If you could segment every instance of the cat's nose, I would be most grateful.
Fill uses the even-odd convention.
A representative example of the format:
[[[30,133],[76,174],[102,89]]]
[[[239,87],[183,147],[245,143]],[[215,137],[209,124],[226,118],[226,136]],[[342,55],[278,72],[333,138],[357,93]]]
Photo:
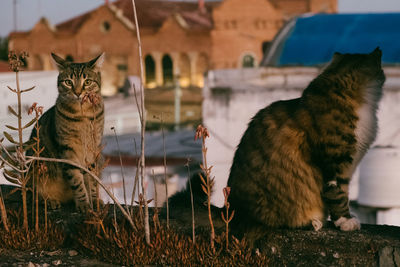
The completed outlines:
[[[74,94],[79,98],[82,93],[82,90],[80,89],[78,89],[74,91]]]

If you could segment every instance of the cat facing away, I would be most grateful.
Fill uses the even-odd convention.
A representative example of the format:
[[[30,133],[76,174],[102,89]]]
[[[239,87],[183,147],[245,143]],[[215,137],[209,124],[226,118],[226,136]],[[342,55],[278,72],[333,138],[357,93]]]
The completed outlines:
[[[59,71],[57,83],[58,95],[55,105],[45,112],[39,119],[40,131],[40,144],[44,149],[40,156],[49,158],[66,159],[88,168],[99,167],[101,163],[99,153],[103,132],[104,122],[104,106],[101,94],[101,81],[100,68],[104,60],[104,53],[89,61],[82,63],[76,63],[65,60],[52,53],[52,58]],[[90,208],[92,202],[97,196],[96,183],[79,169],[67,164],[45,162],[48,172],[48,179],[38,183],[38,191],[42,197],[48,199],[51,208],[58,208],[63,203],[74,201],[77,210],[84,212]],[[31,139],[37,136],[35,127],[31,134]],[[33,150],[28,150],[26,155],[33,155]]]
[[[243,135],[235,153],[227,184],[231,189],[229,200],[231,210],[235,210],[235,215],[231,225],[233,234],[237,236],[245,236],[251,241],[259,240],[267,228],[299,228],[312,226],[316,231],[322,227],[328,216],[340,230],[347,231],[360,229],[360,222],[351,215],[349,210],[348,187],[352,175],[361,159],[375,139],[377,132],[377,111],[385,78],[381,65],[382,51],[377,47],[373,52],[366,54],[345,54],[335,53],[329,65],[308,86],[299,98],[275,102],[258,112],[252,119]],[[171,197],[170,202],[171,211],[176,210],[173,214],[179,220],[184,211],[180,207],[188,206],[190,202],[190,193],[187,189]],[[195,195],[198,210],[205,198],[198,186]],[[220,220],[220,212],[214,212],[214,220]],[[191,184],[199,184],[194,176]],[[204,207],[201,212],[206,216]]]

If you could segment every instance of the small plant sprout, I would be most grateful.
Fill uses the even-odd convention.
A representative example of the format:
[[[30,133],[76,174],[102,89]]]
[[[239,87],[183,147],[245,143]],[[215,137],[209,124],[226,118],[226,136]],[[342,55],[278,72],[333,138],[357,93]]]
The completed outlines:
[[[203,125],[198,125],[195,136],[195,140],[200,139],[202,140],[202,146],[203,164],[200,164],[200,167],[205,177],[199,173],[202,184],[202,189],[207,196],[207,204],[209,221],[211,230],[210,235],[210,244],[213,251],[215,254],[215,245],[214,247],[215,233],[214,226],[212,218],[211,203],[211,198],[212,190],[214,183],[214,177],[211,177],[211,172],[212,166],[208,167],[207,160],[207,148],[205,144],[205,139],[210,136],[207,128],[202,126]]]
[[[226,248],[228,251],[229,245],[229,224],[232,220],[234,216],[235,211],[231,211],[233,212],[229,215],[229,212],[230,204],[228,201],[229,196],[231,188],[229,187],[225,187],[224,189],[223,187],[224,202],[225,210],[225,215],[221,210],[221,216],[223,221],[224,221],[226,229],[225,232],[226,230],[225,236],[226,234]]]

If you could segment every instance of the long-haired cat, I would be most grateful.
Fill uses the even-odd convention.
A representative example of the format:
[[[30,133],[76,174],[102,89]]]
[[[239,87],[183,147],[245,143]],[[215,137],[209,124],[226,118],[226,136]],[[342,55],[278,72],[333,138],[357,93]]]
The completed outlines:
[[[39,120],[40,130],[40,144],[44,149],[40,156],[45,157],[70,160],[84,167],[92,167],[99,164],[99,151],[103,134],[104,118],[104,107],[101,95],[101,81],[100,68],[104,59],[104,53],[85,63],[75,63],[67,61],[52,53],[52,57],[59,71],[57,85],[59,93],[55,105],[43,114]],[[38,187],[40,195],[49,200],[51,208],[58,208],[61,204],[74,200],[77,210],[84,212],[91,206],[91,200],[96,198],[96,185],[89,176],[76,167],[66,164],[46,162],[48,173],[48,180],[40,181]],[[37,136],[36,129],[32,130],[31,139]],[[29,150],[26,155],[33,155],[33,151]]]
[[[377,119],[376,114],[385,78],[381,65],[381,50],[377,48],[369,54],[345,54],[335,53],[331,62],[307,87],[300,98],[276,102],[259,111],[250,122],[236,150],[228,179],[228,185],[231,189],[229,200],[231,209],[235,211],[232,228],[233,233],[239,236],[246,235],[252,242],[262,236],[266,228],[279,227],[297,228],[311,226],[318,230],[322,227],[328,215],[337,227],[344,231],[360,229],[360,222],[350,215],[348,203],[348,184],[356,167],[376,137],[377,129]],[[188,201],[188,191],[186,190],[172,197],[170,201],[171,210],[182,205],[182,201]],[[204,200],[204,195],[198,193],[200,201]],[[220,215],[216,212],[214,218],[218,219]]]

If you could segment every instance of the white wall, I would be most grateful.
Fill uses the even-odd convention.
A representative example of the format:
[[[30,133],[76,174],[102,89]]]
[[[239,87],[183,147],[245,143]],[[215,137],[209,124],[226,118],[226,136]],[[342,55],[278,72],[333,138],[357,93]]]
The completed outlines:
[[[20,72],[19,75],[20,85],[21,89],[26,89],[35,86],[35,89],[29,92],[22,94],[21,100],[23,109],[23,123],[29,122],[33,117],[33,115],[28,116],[26,109],[30,107],[35,102],[37,102],[39,106],[43,106],[45,111],[54,105],[58,93],[57,86],[57,79],[58,71],[27,71],[25,72]],[[14,89],[16,88],[16,79],[15,73],[11,72],[7,73],[0,73],[0,97],[1,101],[0,110],[0,136],[3,136],[3,131],[7,131],[15,137],[17,136],[16,132],[11,131],[5,127],[6,124],[16,126],[17,122],[16,117],[8,112],[8,105],[12,106],[17,112],[17,95],[8,90],[7,85]],[[31,131],[31,128],[24,130],[24,140],[28,139]]]

